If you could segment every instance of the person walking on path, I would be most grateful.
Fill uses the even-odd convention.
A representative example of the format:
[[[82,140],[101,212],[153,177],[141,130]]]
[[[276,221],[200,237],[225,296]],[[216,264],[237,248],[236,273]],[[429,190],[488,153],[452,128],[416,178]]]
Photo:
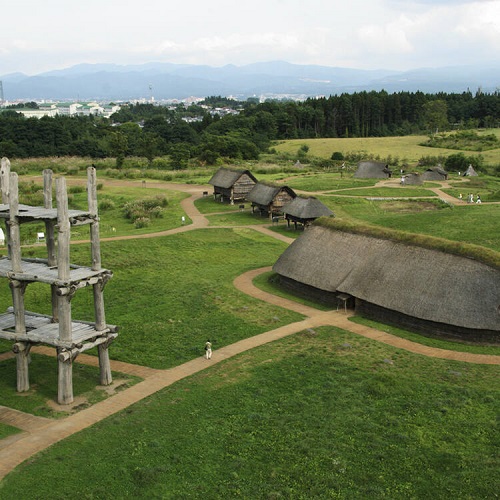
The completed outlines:
[[[212,344],[209,339],[208,339],[206,343],[205,344],[205,355],[206,359],[211,359],[212,353]]]

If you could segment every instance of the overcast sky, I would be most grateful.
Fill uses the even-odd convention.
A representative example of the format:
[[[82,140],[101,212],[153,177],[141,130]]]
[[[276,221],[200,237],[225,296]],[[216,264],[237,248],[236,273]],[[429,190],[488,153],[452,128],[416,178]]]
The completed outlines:
[[[309,64],[367,69],[406,69],[482,63],[500,63],[500,0],[257,0],[242,2],[231,0],[56,0],[13,0],[2,2],[0,36],[0,75],[18,71],[30,75],[83,63],[137,64],[151,62],[202,64],[214,66],[281,60],[299,64]]]

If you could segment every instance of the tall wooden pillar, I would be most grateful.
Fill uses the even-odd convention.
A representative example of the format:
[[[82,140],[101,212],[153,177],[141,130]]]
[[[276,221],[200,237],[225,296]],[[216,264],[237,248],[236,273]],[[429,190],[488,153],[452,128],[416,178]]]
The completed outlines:
[[[45,222],[45,240],[46,242],[48,266],[53,267],[57,266],[57,260],[55,238],[55,220],[47,218]],[[46,168],[43,172],[43,183],[44,205],[44,209],[53,209],[52,196],[52,171]],[[57,286],[51,284],[51,291],[52,317],[54,323],[58,322],[58,301]]]
[[[0,174],[1,194],[2,204],[9,204],[10,184],[10,162],[7,158],[3,157],[0,164]],[[10,259],[10,249],[11,247],[9,230],[8,221],[5,221],[5,241],[7,248],[7,254]]]
[[[70,225],[68,211],[68,205],[66,185],[66,179],[60,176],[56,181],[57,217],[58,241],[58,253],[57,257],[58,271],[58,278],[62,281],[69,281],[70,277]],[[70,404],[73,400],[72,369],[73,361],[72,357],[65,361],[58,355],[58,400],[59,404]],[[71,342],[72,338],[71,309],[71,293],[66,293],[58,297],[59,341]]]
[[[88,203],[88,208],[93,220],[90,225],[91,252],[92,270],[97,271],[101,270],[101,258],[99,228],[98,208],[97,199],[97,184],[96,169],[90,166],[87,171],[88,181],[87,189]],[[106,282],[102,281],[93,285],[94,307],[96,330],[101,331],[106,328],[106,324],[104,302],[103,289]],[[100,373],[100,381],[101,385],[109,385],[112,381],[111,367],[109,358],[108,341],[98,346],[98,350]]]
[[[21,259],[20,238],[19,215],[18,188],[18,177],[16,173],[10,173],[9,178],[9,217],[8,226],[9,240],[11,244],[11,254],[10,254],[12,270],[15,273],[22,273]],[[26,335],[24,296],[26,283],[14,279],[10,281],[10,286],[12,294],[15,323],[15,331],[17,335]],[[29,390],[29,346],[25,343],[18,343],[12,349],[16,353],[17,371],[17,390],[21,392]]]
[[[12,351],[16,354],[17,372],[17,392],[23,392],[28,391],[30,387],[29,382],[29,374],[30,352],[31,344],[28,342],[16,342],[12,348]]]

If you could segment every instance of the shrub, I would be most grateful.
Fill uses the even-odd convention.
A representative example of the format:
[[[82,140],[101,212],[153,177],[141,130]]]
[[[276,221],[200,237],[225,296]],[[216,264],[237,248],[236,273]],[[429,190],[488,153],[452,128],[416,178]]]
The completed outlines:
[[[115,208],[115,204],[112,199],[104,198],[99,203],[99,210],[102,211],[103,211]]]
[[[85,188],[82,186],[71,186],[70,188],[69,186],[68,192],[74,194],[81,193],[85,191]]]
[[[150,219],[147,217],[140,217],[136,219],[134,223],[135,228],[138,229],[148,227],[150,223]]]

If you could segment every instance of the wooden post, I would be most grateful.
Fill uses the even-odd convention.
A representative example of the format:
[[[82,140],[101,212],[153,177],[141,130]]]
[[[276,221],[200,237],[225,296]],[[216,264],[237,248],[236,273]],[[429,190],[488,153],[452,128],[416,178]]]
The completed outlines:
[[[68,204],[66,186],[66,180],[63,176],[56,179],[57,213],[58,245],[57,266],[58,264],[58,279],[62,281],[70,281],[70,225],[68,211]],[[59,340],[68,342],[72,340],[71,319],[71,293],[58,298],[59,326]]]
[[[70,225],[68,211],[68,205],[66,185],[66,179],[60,176],[56,181],[57,218],[58,240],[58,253],[57,257],[58,271],[58,278],[62,281],[69,281],[70,277]],[[70,404],[73,400],[72,371],[73,359],[66,361],[58,360],[58,400],[59,404]],[[71,308],[71,302],[72,293],[58,297],[59,340],[69,342],[72,340]]]
[[[11,191],[9,195],[9,227],[11,247],[11,266],[14,273],[22,273],[19,218],[18,189],[18,177],[16,173],[11,173],[9,179]],[[15,330],[17,334],[23,335],[26,333],[24,300],[25,284],[15,280],[11,280],[10,284],[12,292],[15,320]]]
[[[13,345],[12,350],[16,355],[17,367],[17,392],[23,392],[28,391],[30,387],[29,384],[29,372],[28,367],[30,360],[30,352],[31,344],[23,342],[18,342]]]
[[[22,272],[21,260],[20,237],[19,219],[18,186],[18,177],[16,173],[10,173],[9,178],[9,220],[8,224],[9,230],[10,254],[12,270],[15,273]],[[14,279],[9,282],[12,293],[15,324],[15,332],[19,335],[26,335],[24,296],[26,283]],[[17,391],[22,392],[29,390],[29,359],[28,357],[30,348],[29,344],[23,343],[18,343],[16,349],[12,348],[16,354],[17,376]]]
[[[1,196],[3,204],[9,204],[10,182],[10,162],[7,158],[3,157],[1,160],[0,172],[0,176]],[[11,249],[8,221],[6,219],[5,224],[5,241],[7,248],[7,254],[10,259]]]
[[[90,166],[87,171],[87,186],[88,208],[93,220],[90,225],[92,270],[98,271],[101,270],[101,259],[99,229],[98,207],[97,198],[97,184],[96,169]],[[101,331],[106,328],[106,324],[104,302],[103,290],[105,283],[100,282],[93,285],[94,307],[96,330]],[[108,343],[107,342],[98,346],[98,350],[100,373],[100,381],[101,385],[109,385],[112,381],[111,369],[109,357]]]
[[[58,359],[58,403],[63,405],[72,403],[74,399],[73,393],[72,376],[73,359],[71,358],[66,361],[62,361]]]
[[[0,170],[1,189],[2,201],[3,204],[9,204],[9,187],[10,165],[10,161],[4,157],[1,159]]]
[[[45,221],[45,236],[47,252],[48,266],[53,267],[57,265],[57,260],[55,240],[55,222],[52,218]],[[45,169],[43,172],[44,209],[53,209],[52,196],[52,176],[53,172],[49,169]],[[53,285],[51,286],[52,306],[52,312],[53,322],[58,322],[58,302],[57,287]]]

